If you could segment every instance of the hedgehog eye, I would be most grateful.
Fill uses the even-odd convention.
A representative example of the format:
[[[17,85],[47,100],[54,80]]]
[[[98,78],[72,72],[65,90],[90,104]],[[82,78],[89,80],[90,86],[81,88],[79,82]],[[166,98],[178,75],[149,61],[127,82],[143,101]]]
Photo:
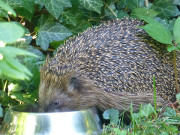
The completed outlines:
[[[59,105],[59,101],[57,101],[52,104],[56,106]]]

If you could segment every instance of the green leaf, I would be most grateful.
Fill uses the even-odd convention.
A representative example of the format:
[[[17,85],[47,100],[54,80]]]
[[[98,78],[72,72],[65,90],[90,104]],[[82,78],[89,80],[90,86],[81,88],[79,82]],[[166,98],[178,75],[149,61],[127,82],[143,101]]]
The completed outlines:
[[[119,120],[119,111],[116,109],[107,109],[109,110],[105,110],[103,114],[103,118],[105,119],[109,119],[111,123],[117,124]]]
[[[169,45],[167,48],[168,51],[171,52],[174,50],[178,50],[178,48],[177,47],[173,45]]]
[[[142,111],[139,113],[143,116],[146,116],[147,117],[153,113],[155,111],[152,105],[150,104],[146,104],[148,105],[144,105],[140,111]]]
[[[16,48],[8,46],[4,47],[0,47],[0,53],[1,53],[3,57],[0,61],[0,74],[1,78],[3,76],[10,78],[17,79],[25,80],[23,79],[29,79],[29,76],[33,76],[32,75],[28,69],[17,60],[18,59],[12,58],[18,55],[26,55],[33,56],[37,57],[37,55],[31,53],[23,50],[21,49]]]
[[[3,108],[1,107],[1,103],[0,105],[0,117],[3,117]]]
[[[0,41],[2,41],[6,43],[11,43],[16,42],[19,38],[23,36],[24,32],[24,29],[19,25],[14,22],[0,22]]]
[[[26,8],[19,7],[17,9],[16,7],[16,12],[20,15],[24,17],[26,19],[31,22],[31,20],[33,16],[33,11],[32,13],[25,9]]]
[[[10,66],[16,70],[19,70],[21,73],[21,71],[30,76],[32,76],[32,75],[28,69],[18,61],[6,55],[4,55],[4,59]]]
[[[153,21],[152,23],[151,21],[151,23],[141,27],[142,28],[153,38],[158,41],[164,44],[168,44],[172,45],[172,35],[170,31],[164,26],[160,23],[158,22]]]
[[[79,0],[80,5],[84,7],[86,9],[92,11],[94,11],[100,14],[101,12],[101,8],[103,5],[103,4],[102,0]]]
[[[176,111],[174,109],[167,107],[164,113],[164,116],[168,117],[172,117],[176,116]]]
[[[34,54],[24,50],[17,48],[9,46],[5,46],[7,47],[0,48],[0,53],[13,57],[17,56],[18,55],[24,55],[29,56],[38,57],[38,56]]]
[[[121,131],[120,129],[116,129],[119,131],[114,132],[120,135],[127,135],[127,131],[125,130]]]
[[[0,7],[6,11],[10,14],[11,14],[16,17],[16,14],[14,10],[7,4],[1,0],[0,1]]]
[[[118,8],[122,9],[126,8],[130,10],[132,10],[136,8],[143,7],[145,6],[145,0],[122,0],[118,2]]]
[[[168,135],[168,132],[164,131],[159,135]]]
[[[35,12],[34,11],[34,8],[35,0],[22,0],[22,4],[23,8],[24,8],[30,12],[31,13]]]
[[[115,6],[116,5],[112,4],[108,6],[107,7],[105,10],[105,15],[108,17],[113,18],[117,18],[117,15],[118,11]]]
[[[180,125],[180,119],[168,119],[164,121],[166,122],[164,123],[169,124],[175,124]]]
[[[40,26],[37,37],[36,42],[36,44],[42,47],[44,49],[42,50],[47,50],[49,46],[49,42],[50,43],[54,41],[56,41],[63,40],[72,35],[72,33],[65,27],[59,23],[55,22],[54,22],[52,17],[41,16],[40,21],[39,19]]]
[[[155,19],[156,21],[161,23],[162,24],[172,32],[173,30],[174,24],[176,19],[175,18],[169,21],[168,19],[163,19],[159,17],[155,17]]]
[[[173,30],[173,33],[176,43],[180,43],[180,18],[179,16],[175,22]]]
[[[85,20],[81,20],[83,21],[78,21],[77,24],[77,26],[70,26],[68,27],[73,34],[76,35],[81,32],[82,32],[87,29],[87,28],[92,26],[93,25],[89,22]]]
[[[62,16],[63,23],[64,21],[66,24],[70,24],[74,26],[76,26],[77,22],[76,18],[72,12],[73,11],[67,10],[69,11],[63,11]]]
[[[132,113],[131,118],[132,116],[133,120],[135,120],[137,122],[139,118],[140,117],[141,117],[139,113]]]
[[[1,105],[4,106],[8,106],[10,99],[6,92],[1,90],[0,91],[0,97]]]
[[[17,92],[22,90],[22,88],[19,84],[15,83],[17,84],[10,83],[8,86],[8,92],[12,92],[10,91],[15,92]]]
[[[22,72],[24,71],[20,71],[15,69],[4,60],[1,60],[0,63],[1,66],[0,67],[1,74],[0,75],[1,78],[4,74],[4,76],[10,78],[23,80],[28,79],[30,78],[24,73]]]
[[[58,18],[61,14],[63,10],[63,7],[72,7],[72,5],[70,1],[68,0],[50,0],[52,1],[46,0],[36,0],[36,3],[42,4],[43,3],[44,4],[46,8],[49,12],[50,13],[57,19],[58,19]]]
[[[168,18],[180,15],[180,11],[178,10],[177,6],[173,5],[173,1],[171,0],[155,0],[153,3],[152,7],[151,8],[160,13],[159,16],[163,18]]]
[[[176,96],[177,101],[180,105],[180,94],[179,92]]]
[[[132,11],[131,15],[139,17],[137,16],[141,16],[153,18],[158,15],[158,12],[152,9],[142,8],[136,8]]]
[[[29,30],[25,27],[25,31],[24,36],[20,38],[21,39],[16,42],[10,45],[12,45],[12,46],[20,49],[27,50],[29,46],[29,44],[30,44],[32,40],[32,36],[30,36],[30,34]]]
[[[20,92],[14,92],[11,94],[11,98],[16,99],[18,101],[19,101],[27,103],[32,103],[32,101],[30,99],[25,96],[24,96],[23,92],[19,91]]]
[[[4,0],[8,5],[14,9],[15,9],[22,6],[22,0]]]
[[[5,10],[0,7],[0,17],[5,17],[8,18],[8,14]],[[1,19],[2,19],[3,18],[1,18]]]
[[[117,16],[118,19],[121,19],[125,17],[129,17],[129,16],[126,11],[125,13],[123,10],[119,10]]]
[[[173,0],[173,5],[180,5],[180,0]]]

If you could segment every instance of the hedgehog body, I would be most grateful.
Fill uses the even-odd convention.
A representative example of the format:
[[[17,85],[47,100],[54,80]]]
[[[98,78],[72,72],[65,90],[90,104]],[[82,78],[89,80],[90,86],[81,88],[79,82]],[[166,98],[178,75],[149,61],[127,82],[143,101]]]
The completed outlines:
[[[156,89],[159,96],[157,100],[160,104],[165,100],[169,100],[174,101],[176,93],[175,84],[175,77],[173,63],[173,58],[172,54],[165,51],[165,47],[148,36],[146,32],[137,26],[144,24],[142,22],[134,19],[127,18],[120,20],[115,20],[104,23],[97,27],[91,28],[76,37],[68,39],[64,46],[61,46],[53,58],[47,58],[46,62],[41,70],[41,78],[39,90],[39,105],[41,111],[52,111],[75,110],[84,109],[95,106],[102,110],[110,108],[116,108],[120,110],[127,109],[131,102],[137,110],[139,104],[144,103],[148,103],[153,101],[153,76],[155,76],[156,84]],[[176,69],[180,69],[179,64]]]

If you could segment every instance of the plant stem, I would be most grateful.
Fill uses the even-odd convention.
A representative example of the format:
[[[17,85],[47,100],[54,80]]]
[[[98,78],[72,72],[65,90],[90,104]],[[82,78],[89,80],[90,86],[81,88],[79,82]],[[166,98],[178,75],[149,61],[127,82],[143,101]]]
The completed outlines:
[[[6,91],[7,83],[9,81],[6,80],[3,87],[3,91]]]

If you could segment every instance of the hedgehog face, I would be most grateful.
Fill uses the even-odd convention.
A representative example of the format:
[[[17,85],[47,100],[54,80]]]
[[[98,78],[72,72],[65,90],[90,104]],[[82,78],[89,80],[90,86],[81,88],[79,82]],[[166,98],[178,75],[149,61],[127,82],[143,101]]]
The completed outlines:
[[[80,93],[81,85],[79,81],[76,77],[63,77],[62,75],[60,79],[52,79],[55,77],[48,78],[48,75],[46,81],[44,81],[45,79],[43,78],[40,84],[39,91],[39,111],[42,112],[56,112],[65,111],[69,111],[77,109],[77,106],[75,106],[76,98],[77,100],[81,99]],[[50,81],[47,81],[48,80]],[[55,81],[56,80],[58,81]]]

